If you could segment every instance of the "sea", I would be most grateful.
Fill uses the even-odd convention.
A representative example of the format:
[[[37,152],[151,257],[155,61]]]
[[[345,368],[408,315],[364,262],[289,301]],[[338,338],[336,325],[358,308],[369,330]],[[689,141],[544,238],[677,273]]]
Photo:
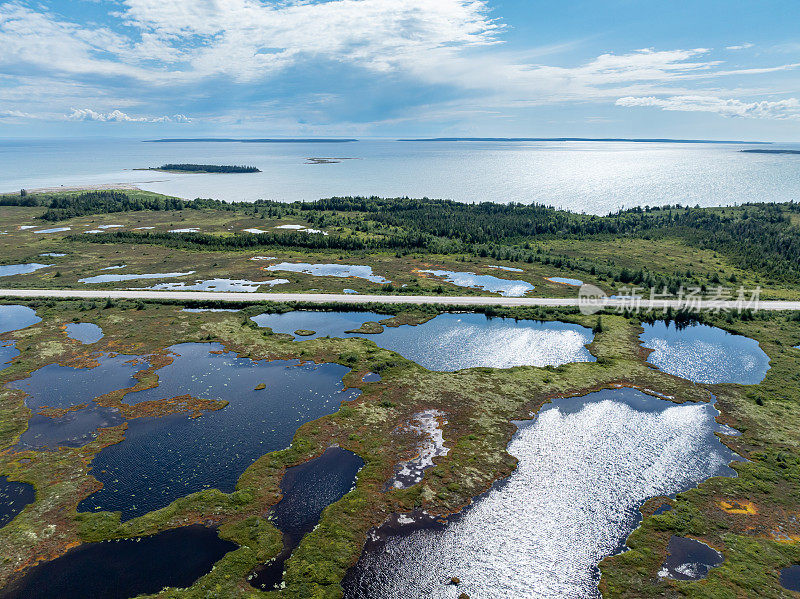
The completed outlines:
[[[800,154],[772,154],[742,153],[741,149],[800,149],[800,144],[697,143],[609,141],[413,141],[374,139],[336,143],[320,142],[259,143],[198,141],[169,143],[130,139],[93,138],[89,139],[0,139],[0,193],[39,188],[122,184],[189,199],[201,197],[235,201],[276,200],[281,201],[312,200],[335,196],[430,197],[470,203],[487,201],[503,203],[543,204],[578,212],[604,214],[636,206],[673,204],[711,206],[759,202],[800,200]],[[249,174],[174,174],[140,169],[167,163],[185,163],[255,165],[262,172]]]

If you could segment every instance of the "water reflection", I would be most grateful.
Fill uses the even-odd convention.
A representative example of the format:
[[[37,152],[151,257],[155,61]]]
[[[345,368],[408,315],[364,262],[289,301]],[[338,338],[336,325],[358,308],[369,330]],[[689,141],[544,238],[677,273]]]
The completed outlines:
[[[724,560],[723,555],[702,542],[693,539],[672,535],[667,548],[668,555],[659,573],[659,577],[665,577],[677,580],[698,580],[706,578],[711,569],[720,565]]]
[[[295,311],[282,314],[263,314],[252,318],[261,326],[271,327],[274,332],[290,333],[298,329],[316,330],[316,336],[327,335],[338,337],[366,337],[382,347],[396,352],[430,370],[453,371],[477,366],[503,368],[525,365],[541,366],[596,361],[584,346],[592,341],[593,335],[590,329],[574,324],[555,321],[548,322],[502,318],[490,318],[477,313],[455,314],[449,313],[441,314],[423,324],[415,326],[385,327],[381,334],[345,333],[368,321],[381,321],[386,315],[360,312],[327,312]]]
[[[194,274],[194,271],[186,272],[151,273],[143,274],[110,274],[98,275],[81,279],[78,281],[86,284],[117,282],[145,279],[175,278]]]
[[[383,284],[392,282],[383,277],[373,274],[371,266],[361,265],[333,264],[319,264],[282,262],[278,264],[268,266],[264,270],[273,271],[281,271],[301,273],[317,276],[325,276],[345,278],[350,277],[361,278],[371,282]]]
[[[330,447],[319,457],[299,465],[287,469],[281,482],[282,499],[272,511],[272,520],[283,536],[284,549],[278,556],[268,563],[256,569],[250,583],[257,588],[268,590],[279,586],[282,580],[285,562],[305,535],[312,530],[319,520],[323,510],[329,505],[339,500],[354,487],[357,474],[365,463],[355,454],[337,447]]]
[[[27,264],[22,264],[0,265],[0,277],[24,274],[29,274],[41,269],[53,266],[48,264],[29,263]]]
[[[546,280],[560,284],[570,286],[574,286],[579,287],[583,285],[583,281],[577,279],[560,277],[547,277]]]
[[[25,328],[41,322],[41,318],[37,316],[35,311],[27,306],[15,305],[0,305],[0,333],[5,333]]]
[[[260,285],[271,287],[277,285],[289,283],[288,279],[275,279],[262,281],[238,280],[223,278],[215,278],[215,279],[195,281],[194,283],[176,282],[162,283],[146,288],[134,288],[138,289],[165,290],[208,291],[231,292],[257,292]]]
[[[102,339],[104,335],[102,330],[98,325],[91,323],[70,323],[66,325],[66,332],[69,338],[79,341],[84,344],[89,344],[94,343]]]
[[[157,509],[184,495],[207,488],[217,488],[227,492],[233,491],[239,476],[259,456],[289,446],[297,428],[306,422],[337,411],[342,402],[357,397],[359,390],[342,390],[342,378],[349,369],[335,364],[300,364],[294,360],[254,361],[223,350],[220,344],[186,343],[169,348],[176,356],[173,363],[158,370],[159,387],[127,394],[123,400],[131,404],[180,396],[186,394],[203,399],[221,399],[231,402],[224,409],[206,413],[197,419],[181,414],[156,418],[144,417],[129,421],[125,440],[101,451],[93,461],[91,473],[105,486],[80,504],[79,511],[120,510],[126,519]]]
[[[531,291],[536,287],[525,281],[503,279],[489,275],[480,275],[470,272],[458,272],[442,270],[420,270],[417,272],[431,274],[437,277],[442,277],[447,282],[460,287],[474,288],[476,287],[491,292],[498,293],[502,296],[509,297],[523,297],[527,292]]]
[[[149,537],[85,544],[69,551],[63,556],[35,567],[2,592],[3,599],[87,599],[125,599],[143,594],[157,593],[165,587],[187,587],[211,570],[212,566],[228,552],[237,548],[236,544],[219,538],[215,529],[195,525],[163,532]]]
[[[800,593],[800,565],[794,565],[784,568],[780,572],[780,583],[783,588]]]
[[[560,597],[597,598],[600,560],[621,550],[626,538],[642,518],[638,508],[651,497],[681,492],[712,476],[734,474],[727,464],[737,457],[714,436],[716,410],[709,404],[673,404],[629,388],[595,392],[582,398],[560,399],[544,407],[534,421],[521,423],[507,450],[520,460],[517,469],[506,482],[497,485],[447,525],[413,529],[409,534],[389,536],[369,547],[345,581],[346,598],[447,598],[464,591],[469,597],[542,598]],[[457,589],[447,583],[453,576],[461,580]]]
[[[769,367],[769,358],[755,340],[739,335],[734,335],[718,328],[699,324],[679,327],[673,322],[658,321],[652,324],[643,324],[644,332],[640,337],[642,346],[653,350],[646,360],[665,372],[699,383],[713,384],[722,383],[757,384],[763,380]]]

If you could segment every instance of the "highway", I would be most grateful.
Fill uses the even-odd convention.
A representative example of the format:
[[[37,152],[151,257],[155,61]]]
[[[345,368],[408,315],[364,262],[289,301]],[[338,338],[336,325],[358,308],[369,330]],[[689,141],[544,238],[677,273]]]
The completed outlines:
[[[589,306],[586,300],[577,296],[570,298],[514,297],[460,296],[435,295],[431,296],[301,293],[252,293],[230,292],[174,291],[131,290],[53,289],[0,289],[0,297],[28,299],[82,299],[93,300],[114,299],[169,300],[181,302],[198,301],[234,302],[239,303],[286,302],[359,304],[368,303],[399,304],[432,304],[465,307],[488,306],[509,307],[602,307],[609,309],[634,306],[630,299],[611,298],[605,297],[595,301]],[[763,300],[751,305],[745,303],[745,307],[760,310],[800,310],[800,301]],[[665,299],[651,302],[643,300],[638,305],[642,308],[651,307],[657,309],[671,307],[676,310],[686,307],[686,301]],[[718,301],[713,306],[721,309],[736,310],[743,306],[736,301]],[[705,304],[706,309],[712,306]]]

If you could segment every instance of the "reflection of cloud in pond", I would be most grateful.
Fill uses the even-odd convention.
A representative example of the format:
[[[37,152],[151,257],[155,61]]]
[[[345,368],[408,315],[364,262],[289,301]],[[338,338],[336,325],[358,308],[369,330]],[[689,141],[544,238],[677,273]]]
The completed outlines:
[[[117,282],[133,280],[146,279],[175,278],[194,274],[195,271],[190,271],[186,272],[153,273],[137,274],[111,274],[99,275],[82,279],[78,281],[86,284],[97,283]]]
[[[217,278],[218,279],[203,280],[192,283],[177,282],[157,284],[151,287],[133,289],[164,290],[183,290],[206,291],[233,292],[257,292],[260,285],[271,287],[277,285],[289,283],[287,279],[276,279],[264,281],[236,280],[231,279]]]
[[[457,286],[470,288],[477,287],[489,292],[500,293],[500,295],[507,297],[519,297],[524,296],[527,292],[532,291],[535,287],[529,283],[519,280],[511,280],[503,279],[489,275],[480,275],[470,272],[458,272],[442,270],[419,270],[420,273],[425,273],[444,278],[446,282],[450,283]]]
[[[349,277],[361,278],[376,283],[382,284],[392,282],[383,277],[373,274],[372,267],[365,265],[327,264],[295,263],[284,262],[277,264],[268,266],[265,270],[272,271],[281,271],[301,273],[316,276],[327,276],[344,278]]]

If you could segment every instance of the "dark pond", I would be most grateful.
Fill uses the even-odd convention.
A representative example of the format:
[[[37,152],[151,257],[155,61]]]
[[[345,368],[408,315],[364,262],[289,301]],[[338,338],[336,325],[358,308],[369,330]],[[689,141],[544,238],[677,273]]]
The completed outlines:
[[[17,448],[21,450],[32,449],[54,449],[60,447],[79,447],[86,444],[96,437],[98,429],[122,424],[124,419],[117,409],[112,407],[101,407],[94,404],[89,399],[89,406],[83,409],[71,411],[58,418],[53,418],[37,414],[33,414],[29,421],[27,430],[21,435]]]
[[[0,341],[0,370],[6,367],[14,358],[20,354],[19,349],[18,351],[14,342],[8,342]]]
[[[150,537],[86,544],[71,550],[55,560],[36,566],[15,583],[0,592],[2,599],[125,599],[143,594],[155,593],[166,587],[187,587],[211,570],[214,564],[228,552],[237,548],[236,544],[219,538],[216,530],[197,525],[162,532]]]
[[[35,488],[30,484],[7,480],[9,479],[5,476],[0,476],[0,527],[4,526],[10,522],[14,517],[22,511],[25,506],[31,503],[35,500]]]
[[[463,592],[472,597],[537,598],[599,598],[597,565],[604,557],[622,551],[625,539],[641,520],[640,506],[650,497],[675,495],[714,475],[735,475],[728,463],[737,458],[713,434],[721,429],[714,420],[717,412],[710,404],[675,404],[629,389],[599,391],[580,398],[558,399],[543,408],[534,421],[521,422],[507,450],[520,460],[517,469],[505,482],[498,484],[445,526],[421,527],[412,518],[400,535],[394,520],[394,534],[386,534],[382,542],[368,548],[346,578],[345,597],[444,599]],[[446,583],[454,576],[462,580],[457,590]]]
[[[372,372],[370,372],[363,376],[362,379],[363,382],[378,382],[382,380],[380,374]]]
[[[341,337],[359,336],[372,340],[381,347],[394,351],[430,370],[441,371],[452,371],[479,366],[502,368],[523,365],[543,366],[596,360],[584,346],[593,340],[592,330],[578,325],[555,321],[547,322],[501,318],[489,318],[481,314],[441,314],[421,325],[415,326],[385,327],[381,334],[348,334],[343,331],[355,329],[365,321],[380,321],[387,316],[373,313],[296,311],[283,314],[264,314],[252,318],[260,326],[271,327],[274,332],[290,333],[299,329],[310,329],[320,334]]]
[[[668,545],[668,555],[658,576],[681,580],[699,580],[705,578],[711,569],[720,565],[724,560],[722,554],[703,543],[693,539],[672,535]]]
[[[794,565],[784,568],[780,572],[780,584],[788,590],[800,592],[800,565]]]
[[[53,364],[47,365],[31,373],[30,377],[9,383],[8,388],[22,390],[28,394],[25,400],[26,405],[35,411],[44,406],[59,408],[64,408],[85,403],[90,403],[92,399],[115,390],[133,386],[138,382],[133,377],[134,373],[147,367],[138,357],[125,355],[105,355],[98,358],[98,366],[91,368],[77,368]]]
[[[699,383],[713,384],[722,383],[757,384],[763,380],[769,367],[769,358],[756,341],[746,337],[729,333],[719,328],[697,324],[679,328],[674,322],[658,321],[652,324],[643,324],[644,332],[640,337],[643,346],[652,349],[647,361],[665,372]]]
[[[38,323],[42,320],[36,314],[34,310],[28,307],[19,305],[0,305],[0,334],[25,328]]]
[[[300,542],[304,535],[313,530],[319,520],[323,510],[329,505],[339,500],[354,487],[358,471],[363,467],[363,461],[355,454],[337,447],[330,447],[319,457],[302,464],[287,469],[281,483],[283,497],[273,510],[272,515],[273,522],[283,535],[284,549],[275,559],[255,570],[250,582],[257,588],[269,590],[279,586],[282,580],[285,561]]]
[[[354,399],[360,391],[343,389],[342,378],[349,370],[337,364],[300,364],[296,361],[253,361],[222,350],[219,344],[186,343],[169,348],[176,356],[172,364],[158,370],[159,387],[128,394],[123,401],[134,404],[147,400],[158,400],[187,394],[204,399],[222,399],[230,402],[228,407],[193,418],[182,414],[158,418],[138,418],[129,421],[125,441],[102,450],[93,461],[91,472],[105,487],[80,503],[79,511],[108,510],[121,511],[125,520],[165,506],[179,497],[207,488],[217,488],[227,492],[233,491],[238,477],[257,458],[269,452],[289,446],[297,428],[306,422],[337,411],[342,402]],[[254,389],[262,384],[267,386],[262,390]]]
[[[66,332],[69,338],[76,340],[84,344],[89,344],[94,343],[102,339],[104,335],[101,328],[98,325],[90,323],[70,323],[66,325]]]

